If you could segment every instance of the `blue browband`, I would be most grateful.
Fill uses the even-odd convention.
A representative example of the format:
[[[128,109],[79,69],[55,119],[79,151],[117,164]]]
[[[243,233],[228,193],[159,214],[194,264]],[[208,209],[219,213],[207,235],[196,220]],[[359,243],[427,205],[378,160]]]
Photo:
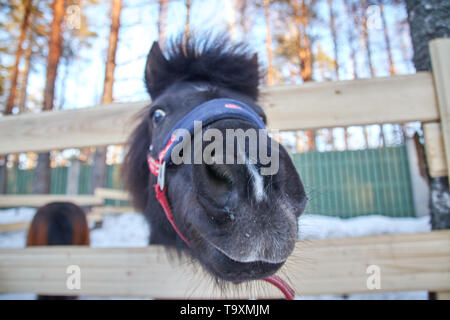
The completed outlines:
[[[265,129],[265,125],[258,114],[250,107],[244,103],[236,100],[225,98],[220,98],[207,101],[197,106],[176,123],[166,137],[163,143],[164,148],[159,153],[157,157],[160,163],[165,162],[169,165],[171,163],[170,156],[172,149],[183,140],[181,136],[174,136],[175,130],[180,129],[187,130],[192,136],[194,133],[194,121],[201,121],[203,128],[216,121],[224,119],[236,119],[248,121],[253,124],[259,129]]]

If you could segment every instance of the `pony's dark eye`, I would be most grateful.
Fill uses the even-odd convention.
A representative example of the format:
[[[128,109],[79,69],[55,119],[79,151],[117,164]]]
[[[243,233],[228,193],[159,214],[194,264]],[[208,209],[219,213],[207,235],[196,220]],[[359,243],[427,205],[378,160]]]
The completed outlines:
[[[166,116],[166,112],[164,110],[160,109],[156,109],[152,114],[152,121],[155,125],[162,121],[165,117]]]

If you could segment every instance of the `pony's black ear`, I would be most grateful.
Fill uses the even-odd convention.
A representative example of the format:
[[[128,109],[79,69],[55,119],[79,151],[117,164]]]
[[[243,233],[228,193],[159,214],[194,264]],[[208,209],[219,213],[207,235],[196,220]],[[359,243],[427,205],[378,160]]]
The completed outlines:
[[[145,70],[145,81],[147,89],[152,98],[155,99],[165,89],[167,82],[167,77],[170,73],[168,69],[168,61],[164,56],[158,42],[154,42],[147,57],[147,60]]]

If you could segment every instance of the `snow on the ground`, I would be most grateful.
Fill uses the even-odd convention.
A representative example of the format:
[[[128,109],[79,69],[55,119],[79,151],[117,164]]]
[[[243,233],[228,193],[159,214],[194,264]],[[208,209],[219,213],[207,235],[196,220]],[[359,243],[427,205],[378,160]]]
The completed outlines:
[[[127,213],[112,215],[105,215],[103,221],[102,227],[91,231],[90,237],[92,247],[144,247],[148,245],[149,233],[149,227],[146,220],[142,214],[141,214],[131,212]]]
[[[0,224],[3,224],[19,222],[24,222],[31,221],[37,209],[33,208],[29,208],[23,207],[25,208],[14,208],[2,210],[0,212]]]
[[[368,235],[425,232],[430,230],[429,217],[411,218],[393,218],[375,215],[344,219],[309,214],[302,216],[299,220],[299,239],[315,239],[357,237]],[[91,230],[91,247],[143,247],[148,245],[149,229],[146,219],[140,214],[129,211],[129,213],[105,215],[102,226],[103,227]],[[348,295],[347,299],[427,299],[427,292],[421,291],[417,292],[355,294]],[[0,224],[17,222],[30,221],[37,210],[29,208],[18,208],[0,211]],[[18,232],[0,233],[0,248],[25,248],[26,231],[16,231]],[[0,299],[33,299],[35,295],[2,294]],[[326,295],[310,297],[296,297],[300,299],[342,299],[342,296],[334,295]]]
[[[430,220],[429,216],[417,218],[392,218],[378,215],[364,216],[346,219],[308,214],[300,217],[299,222],[299,239],[322,239],[333,238],[360,237],[370,235],[392,234],[409,233],[426,232],[431,230]]]

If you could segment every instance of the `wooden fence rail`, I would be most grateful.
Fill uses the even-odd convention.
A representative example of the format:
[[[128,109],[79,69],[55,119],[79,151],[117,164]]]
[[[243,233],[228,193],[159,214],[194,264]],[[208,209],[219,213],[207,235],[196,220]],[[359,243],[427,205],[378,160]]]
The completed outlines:
[[[102,197],[89,195],[46,195],[28,194],[26,195],[10,195],[0,196],[0,208],[11,207],[39,207],[46,204],[50,202],[60,201],[65,202],[73,202],[80,206],[85,206],[104,205],[104,200]]]
[[[415,74],[391,77],[320,83],[310,83],[299,86],[289,85],[262,89],[261,103],[265,109],[271,129],[290,130],[384,123],[401,123],[413,121],[420,121],[424,122],[439,121],[439,112],[435,97],[432,75],[428,71]],[[0,154],[5,154],[32,151],[46,151],[58,149],[105,145],[123,144],[134,127],[136,115],[149,101],[135,103],[117,103],[105,106],[72,110],[56,111],[0,117]]]
[[[185,259],[169,258],[162,247],[154,246],[145,248],[38,247],[23,249],[0,249],[0,292],[29,292],[45,294],[72,294],[98,296],[122,296],[172,298],[280,298],[281,294],[276,289],[260,281],[254,286],[245,284],[241,286],[229,285],[228,290],[222,291],[214,285],[214,281],[200,269]],[[348,239],[315,240],[297,243],[295,251],[279,274],[284,278],[288,278],[299,296],[307,295],[404,291],[413,290],[450,291],[450,231],[435,231],[427,233],[376,236]],[[81,275],[81,290],[69,290],[66,285],[69,275],[66,271],[69,265],[76,265],[80,267]],[[367,285],[370,274],[367,270],[370,265],[378,266],[380,273],[380,289],[370,289]]]
[[[72,202],[80,206],[91,207],[87,216],[88,221],[93,222],[102,222],[104,214],[116,214],[136,211],[131,207],[124,207],[104,206],[105,200],[107,199],[122,200],[128,200],[129,196],[126,192],[119,190],[103,188],[96,188],[94,192],[94,196],[90,195],[34,195],[12,195],[0,196],[0,208],[25,207],[32,207],[36,208],[55,201]],[[30,222],[24,222],[26,221],[3,224],[0,224],[0,233],[5,232],[13,232],[28,229]]]

